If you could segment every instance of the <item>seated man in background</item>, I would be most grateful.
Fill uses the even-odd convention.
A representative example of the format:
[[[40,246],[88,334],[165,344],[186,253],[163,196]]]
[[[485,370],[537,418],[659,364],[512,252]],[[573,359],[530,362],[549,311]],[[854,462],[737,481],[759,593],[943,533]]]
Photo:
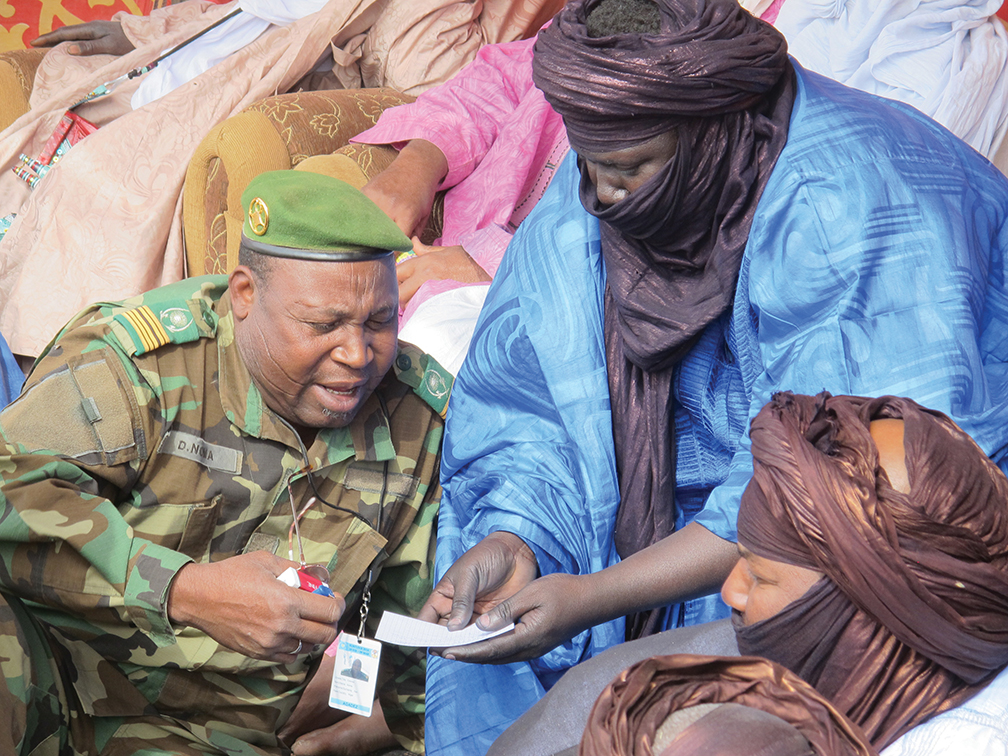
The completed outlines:
[[[430,248],[414,240],[417,257],[399,264],[400,296],[407,318],[429,297],[461,283],[486,282],[492,278],[515,231],[545,191],[569,147],[561,118],[548,104],[532,80],[533,39],[483,47],[474,60],[448,82],[421,94],[415,102],[384,110],[377,125],[350,140],[370,144],[392,144],[401,149],[395,161],[366,185],[363,191],[390,215],[406,234],[416,237],[427,224],[436,190],[445,190],[443,236]]]
[[[532,39],[481,48],[475,59],[449,81],[420,95],[416,102],[384,110],[378,124],[350,141],[400,147],[400,158],[364,189],[411,236],[419,234],[428,219],[435,190],[446,190],[443,237],[432,248],[414,241],[419,258],[399,265],[400,295],[407,319],[423,301],[459,283],[476,283],[492,279],[508,241],[546,188],[568,147],[561,120],[532,83]],[[858,89],[910,104],[930,116],[992,160],[1008,126],[1008,36],[1002,23],[992,15],[1001,0],[977,0],[967,3],[909,5],[891,2],[878,14],[876,1],[848,0],[844,15],[809,0],[791,0],[779,17],[780,2],[763,19],[775,24],[788,41],[788,50],[804,67]],[[869,16],[874,34],[865,34],[865,21],[851,21],[851,14]],[[916,39],[911,49],[902,36],[911,28]],[[856,59],[848,55],[853,43],[859,46]],[[844,51],[843,55],[827,54],[831,46]],[[741,3],[756,16],[758,10]]]
[[[532,83],[532,50],[535,39],[483,47],[475,59],[446,83],[421,94],[416,102],[384,110],[378,124],[350,141],[392,145],[402,150],[397,161],[370,182],[364,191],[410,235],[415,237],[426,224],[436,190],[445,190],[442,237],[428,246],[414,238],[416,257],[402,261],[398,267],[403,323],[410,338],[456,374],[491,279],[512,235],[544,192],[569,146],[560,118]],[[933,5],[888,7],[883,20],[877,19],[879,39],[863,33],[863,23],[850,32],[873,58],[872,74],[888,78],[887,84],[865,75],[860,66],[852,72],[847,58],[797,55],[804,67],[860,89],[911,104],[937,120],[985,155],[992,158],[1008,125],[1008,38],[1002,24],[975,4],[937,9]],[[778,25],[794,55],[794,39],[813,49],[817,41],[792,24]],[[892,39],[895,31],[925,23],[911,52]],[[791,0],[788,10],[815,5],[809,12],[825,14],[828,10],[803,0]],[[861,14],[868,11],[872,2],[851,2]],[[985,107],[964,106],[966,98]],[[846,66],[840,71],[833,66],[841,58]]]
[[[723,587],[724,600],[736,611],[736,632],[741,653],[766,657],[790,669],[813,685],[866,733],[876,748],[919,756],[1003,754],[1008,733],[1008,478],[965,433],[941,413],[924,409],[909,399],[784,395],[777,395],[752,422],[753,477],[742,497],[738,521],[740,559]]]
[[[184,275],[181,192],[188,162],[203,138],[216,124],[273,94],[307,88],[390,87],[413,94],[448,79],[475,56],[482,44],[515,40],[534,33],[555,10],[561,0],[365,0],[350,3],[343,0],[265,0],[243,3],[241,13],[137,78],[124,82],[112,93],[75,107],[75,113],[101,127],[72,149],[31,190],[11,171],[21,155],[39,156],[64,112],[99,86],[149,64],[165,52],[236,10],[238,2],[218,6],[191,0],[142,17],[118,16],[123,31],[113,40],[72,39],[88,30],[60,29],[42,42],[63,42],[45,56],[36,75],[30,110],[0,134],[0,217],[17,214],[0,244],[0,327],[15,354],[35,357],[61,325],[88,302],[121,299],[179,279]],[[216,37],[222,47],[196,52],[206,40]],[[36,292],[56,288],[65,295],[40,299]],[[106,54],[81,57],[71,52],[127,52],[113,58]],[[324,116],[320,129],[329,129],[339,113]],[[86,48],[91,42],[112,41],[112,48]]]
[[[0,686],[1,752],[27,754],[43,742],[54,753],[278,754],[319,720],[293,711],[325,709],[335,657],[322,655],[341,627],[360,616],[343,608],[369,602],[368,626],[372,633],[383,607],[415,612],[430,583],[443,411],[448,385],[409,344],[397,352],[397,290],[392,252],[411,249],[409,239],[361,192],[326,176],[282,171],[260,175],[245,191],[241,264],[228,276],[206,276],[158,289],[126,302],[95,305],[74,318],[38,362],[21,396],[0,417],[0,647],[5,684]],[[423,659],[387,648],[378,690],[388,724],[409,747],[422,752]],[[299,591],[276,579],[286,568],[307,563],[323,574],[337,598]],[[387,728],[371,746],[390,744]]]
[[[782,35],[728,1],[690,0],[614,4],[601,2],[573,0],[537,38],[532,72],[550,104],[563,116],[573,151],[515,236],[495,279],[455,387],[444,455],[445,501],[439,522],[438,585],[423,615],[461,626],[477,613],[485,629],[517,621],[515,632],[453,650],[428,664],[429,753],[482,753],[512,718],[536,701],[564,670],[627,637],[711,617],[699,596],[718,590],[737,559],[734,543],[738,503],[753,470],[746,432],[750,418],[779,390],[871,395],[899,392],[948,413],[999,464],[1008,465],[1005,252],[1008,248],[1008,181],[974,150],[914,109],[842,86],[790,63]],[[453,693],[460,688],[487,691],[474,703]],[[516,662],[497,669],[458,662]]]

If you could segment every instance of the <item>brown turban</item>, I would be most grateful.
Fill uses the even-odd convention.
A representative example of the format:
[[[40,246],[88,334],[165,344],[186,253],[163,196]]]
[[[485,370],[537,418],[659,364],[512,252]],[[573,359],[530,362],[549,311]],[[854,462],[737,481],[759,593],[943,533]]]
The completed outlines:
[[[682,755],[718,753],[727,756],[754,756],[765,754],[777,756],[872,756],[876,754],[865,735],[816,690],[780,665],[759,658],[677,655],[655,657],[637,663],[620,674],[601,694],[591,712],[580,747],[580,756],[660,756],[663,752]],[[669,736],[668,725],[675,725],[674,732]]]
[[[811,397],[786,394],[777,395],[751,423],[754,476],[743,495],[738,520],[739,542],[759,556],[824,571],[827,577],[773,618],[737,629],[741,651],[769,657],[793,670],[834,701],[881,749],[918,723],[971,697],[1008,663],[1008,479],[950,419],[904,398]],[[901,493],[891,486],[868,428],[873,419],[902,419],[910,493]]]

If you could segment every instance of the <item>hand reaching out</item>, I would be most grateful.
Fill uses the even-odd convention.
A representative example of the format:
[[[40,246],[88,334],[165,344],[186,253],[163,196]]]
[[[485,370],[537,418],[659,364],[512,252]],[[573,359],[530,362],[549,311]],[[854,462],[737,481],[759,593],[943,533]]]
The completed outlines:
[[[436,586],[418,616],[422,620],[437,622],[447,620],[448,627],[453,630],[464,628],[474,615],[478,615],[477,624],[484,629],[498,629],[513,621],[517,624],[513,632],[471,645],[431,651],[447,658],[482,663],[508,663],[538,657],[594,624],[592,592],[588,587],[588,578],[557,573],[536,579],[537,567],[533,552],[518,536],[505,532],[496,532],[489,535],[460,557]]]
[[[491,276],[460,246],[442,247],[423,245],[417,237],[413,237],[415,256],[397,265],[397,273],[399,284],[400,306],[405,308],[422,284],[430,280],[453,280],[465,283],[491,282]]]
[[[31,47],[51,47],[63,42],[75,42],[66,49],[72,55],[86,56],[100,54],[123,55],[135,49],[123,31],[121,25],[114,21],[92,21],[90,22],[62,27],[30,41]]]
[[[167,611],[171,621],[198,628],[226,647],[253,658],[289,663],[316,645],[330,645],[337,635],[336,625],[345,608],[343,597],[331,598],[313,594],[288,586],[275,578],[287,568],[298,564],[265,552],[260,551],[236,556],[215,563],[190,563],[178,571],[169,591]]]
[[[516,627],[512,632],[470,645],[431,651],[446,658],[469,662],[502,664],[532,659],[543,655],[596,623],[594,593],[589,586],[591,576],[579,576],[557,573],[538,578],[513,596],[501,602],[478,618],[476,623],[481,629],[495,630],[514,622]]]

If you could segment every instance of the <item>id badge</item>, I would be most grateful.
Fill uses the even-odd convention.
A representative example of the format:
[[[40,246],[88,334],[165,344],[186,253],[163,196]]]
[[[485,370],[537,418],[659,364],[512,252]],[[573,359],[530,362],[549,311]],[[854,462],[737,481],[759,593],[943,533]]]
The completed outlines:
[[[371,715],[375,695],[381,646],[380,642],[365,638],[358,639],[356,635],[343,632],[338,638],[329,699],[329,707],[368,717]]]

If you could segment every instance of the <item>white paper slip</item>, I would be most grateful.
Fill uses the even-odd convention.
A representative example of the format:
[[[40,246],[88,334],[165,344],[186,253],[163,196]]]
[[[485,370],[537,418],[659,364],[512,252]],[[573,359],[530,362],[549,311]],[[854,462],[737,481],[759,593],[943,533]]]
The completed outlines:
[[[450,631],[446,626],[422,621],[414,618],[386,611],[381,618],[375,637],[380,641],[405,646],[423,648],[431,647],[444,648],[471,644],[503,634],[514,628],[513,622],[501,629],[493,631],[482,630],[474,623],[459,631]]]

